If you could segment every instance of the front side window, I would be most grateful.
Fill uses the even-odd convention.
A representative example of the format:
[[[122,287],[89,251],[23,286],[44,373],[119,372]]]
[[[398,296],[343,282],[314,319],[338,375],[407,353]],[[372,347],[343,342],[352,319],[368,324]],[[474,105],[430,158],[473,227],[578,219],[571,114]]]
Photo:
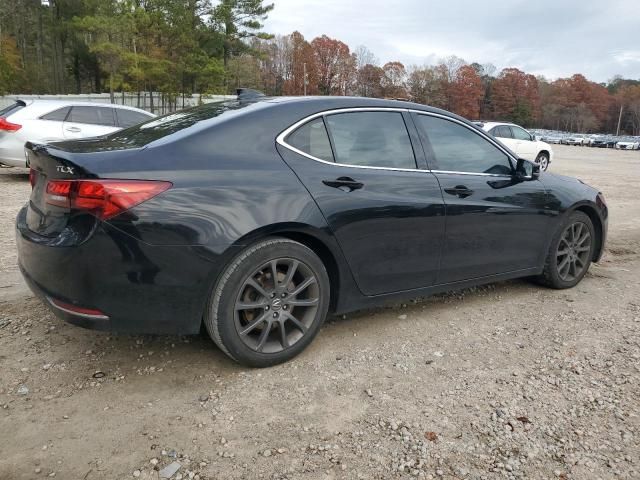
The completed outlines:
[[[416,115],[418,126],[426,136],[433,152],[433,169],[442,171],[512,175],[512,168],[508,156],[489,141],[480,135],[460,124],[443,118],[425,115]]]
[[[520,127],[512,126],[511,129],[513,133],[514,138],[520,140],[524,140],[531,141],[531,134]]]
[[[287,137],[286,142],[293,147],[313,157],[332,162],[334,161],[330,143],[325,126],[324,122],[322,118],[317,118],[301,126]]]
[[[333,143],[336,163],[348,165],[410,169],[416,169],[416,163],[409,135],[401,113],[397,112],[371,111],[330,114],[325,118]]]
[[[112,108],[108,107],[78,106],[73,106],[66,120],[67,122],[96,125],[109,126],[115,126],[114,116]]]

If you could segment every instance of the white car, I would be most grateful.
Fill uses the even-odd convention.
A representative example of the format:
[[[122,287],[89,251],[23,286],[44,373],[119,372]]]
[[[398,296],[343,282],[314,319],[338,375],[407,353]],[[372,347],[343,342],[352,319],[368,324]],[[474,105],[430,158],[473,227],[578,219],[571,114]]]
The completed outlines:
[[[588,145],[590,142],[589,138],[588,138],[584,135],[578,134],[574,134],[564,139],[563,143],[567,145],[582,146]]]
[[[476,124],[501,141],[506,146],[514,152],[517,156],[536,163],[540,165],[541,170],[546,171],[553,158],[553,152],[549,144],[540,140],[536,140],[534,136],[522,127],[511,123],[493,122],[480,122]]]
[[[24,151],[26,141],[48,143],[54,141],[100,136],[137,124],[155,117],[153,114],[136,108],[118,105],[97,103],[50,100],[18,100],[13,104],[0,110],[0,165],[14,167],[27,167]]]
[[[619,141],[615,144],[615,148],[617,149],[626,150],[638,150],[640,147],[640,142],[638,141],[627,140],[623,141]]]

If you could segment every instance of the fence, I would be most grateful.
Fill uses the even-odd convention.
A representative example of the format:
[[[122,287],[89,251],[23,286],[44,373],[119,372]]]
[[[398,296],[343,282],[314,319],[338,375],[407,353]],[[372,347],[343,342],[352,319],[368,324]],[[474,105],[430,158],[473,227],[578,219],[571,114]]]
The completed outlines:
[[[169,96],[156,92],[140,92],[140,94],[134,93],[115,93],[114,98],[114,104],[125,105],[140,108],[159,115],[206,103],[238,98],[236,96],[226,95],[202,95],[198,94],[190,95],[181,95],[171,98]],[[13,103],[18,99],[25,100],[37,99],[58,100],[73,102],[84,102],[111,103],[110,94],[108,93],[100,94],[51,95],[14,95],[0,96],[0,109]]]

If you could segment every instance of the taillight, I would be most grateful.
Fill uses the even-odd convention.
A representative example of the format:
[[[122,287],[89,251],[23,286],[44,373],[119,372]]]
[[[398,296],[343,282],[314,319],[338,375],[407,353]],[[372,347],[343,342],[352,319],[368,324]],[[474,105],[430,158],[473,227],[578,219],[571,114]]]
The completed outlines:
[[[17,124],[7,121],[4,117],[0,117],[0,131],[4,131],[13,132],[20,130],[22,127],[22,125]]]
[[[102,220],[111,218],[167,190],[173,185],[169,182],[159,181],[125,180],[49,180],[46,186],[46,202],[49,204],[72,209],[89,211]]]

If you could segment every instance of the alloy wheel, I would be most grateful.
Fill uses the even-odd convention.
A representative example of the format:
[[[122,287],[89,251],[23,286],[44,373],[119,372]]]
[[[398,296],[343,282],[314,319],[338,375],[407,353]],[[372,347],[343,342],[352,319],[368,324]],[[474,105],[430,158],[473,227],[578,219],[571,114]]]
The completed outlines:
[[[303,262],[289,258],[276,258],[262,265],[247,278],[241,287],[234,306],[234,320],[237,333],[244,344],[258,353],[277,353],[289,348],[303,338],[315,319],[320,303],[320,291],[317,279],[310,267]]]
[[[580,277],[589,265],[589,256],[591,252],[591,244],[592,240],[590,231],[586,224],[579,222],[575,222],[567,227],[564,231],[559,242],[556,256],[558,276],[564,281],[571,282]]]

